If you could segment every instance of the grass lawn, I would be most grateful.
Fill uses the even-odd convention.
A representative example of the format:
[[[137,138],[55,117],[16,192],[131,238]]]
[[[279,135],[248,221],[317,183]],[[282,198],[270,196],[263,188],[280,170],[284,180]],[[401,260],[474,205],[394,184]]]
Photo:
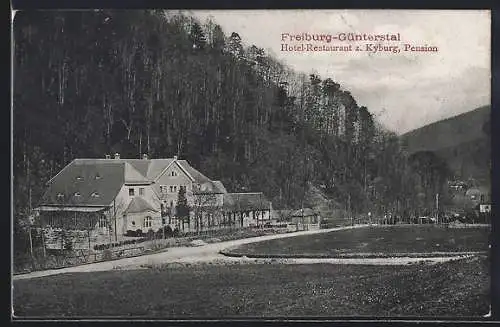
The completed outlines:
[[[475,258],[435,265],[381,266],[313,264],[309,265],[252,264],[230,265],[197,265],[186,267],[167,267],[158,269],[127,271],[117,271],[68,274],[24,280],[14,281],[14,313],[20,317],[89,317],[132,316],[166,318],[297,317],[311,316],[318,317],[363,316],[396,317],[427,316],[456,317],[485,315],[489,310],[489,260],[485,258]]]
[[[346,255],[361,254],[366,257],[368,253],[378,256],[389,256],[397,254],[418,253],[445,252],[488,251],[488,244],[490,231],[489,227],[457,228],[448,228],[430,225],[425,226],[417,225],[407,226],[375,226],[363,228],[338,231],[326,233],[285,238],[247,244],[225,251],[236,255],[275,256],[341,257]]]

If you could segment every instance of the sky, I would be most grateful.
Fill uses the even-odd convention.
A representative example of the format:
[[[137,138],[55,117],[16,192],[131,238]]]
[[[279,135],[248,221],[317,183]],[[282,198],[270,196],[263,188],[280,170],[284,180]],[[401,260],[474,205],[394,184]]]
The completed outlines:
[[[221,26],[227,35],[237,31],[246,47],[253,44],[266,50],[296,71],[307,73],[315,72],[323,79],[330,77],[344,89],[350,91],[360,106],[365,106],[376,116],[378,121],[390,129],[400,134],[436,121],[469,111],[481,106],[490,104],[490,11],[437,10],[235,10],[188,11],[203,22],[209,17]],[[283,32],[293,35],[305,33],[337,35],[350,32],[370,34],[400,34],[400,41],[388,42],[342,42],[334,40],[330,43],[313,43],[319,45],[359,46],[366,50],[367,44],[396,45],[402,50],[398,53],[386,52],[377,53],[349,51],[282,51],[282,44],[295,45],[308,42],[282,40]],[[416,46],[437,46],[438,52],[421,51],[417,52],[404,51],[404,43]]]

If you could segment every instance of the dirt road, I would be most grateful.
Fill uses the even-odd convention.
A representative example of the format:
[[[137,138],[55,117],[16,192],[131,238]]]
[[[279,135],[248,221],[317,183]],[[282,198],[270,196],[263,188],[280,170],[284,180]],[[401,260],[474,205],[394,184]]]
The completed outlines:
[[[66,268],[38,271],[26,274],[14,275],[13,280],[27,279],[66,273],[81,272],[88,272],[131,269],[137,269],[160,266],[167,264],[184,263],[196,263],[227,264],[250,263],[260,264],[265,263],[279,263],[283,264],[306,263],[360,264],[370,264],[397,265],[414,263],[423,261],[434,263],[463,258],[465,256],[424,258],[411,258],[407,257],[393,258],[372,258],[320,259],[257,259],[226,257],[218,252],[230,247],[251,243],[269,240],[303,235],[323,233],[356,228],[362,228],[369,225],[357,225],[352,226],[318,230],[297,232],[256,237],[202,245],[197,247],[181,247],[169,248],[165,251],[157,253],[110,261],[89,264]]]
[[[110,261],[94,263],[72,267],[32,272],[27,274],[14,275],[12,280],[26,279],[59,274],[76,272],[107,271],[117,269],[130,269],[139,268],[142,266],[151,266],[175,262],[192,262],[209,261],[225,257],[220,255],[219,251],[229,247],[268,240],[302,235],[322,233],[341,230],[366,227],[368,225],[357,225],[355,226],[341,227],[335,228],[296,232],[284,234],[269,235],[209,244],[197,247],[179,247],[169,248],[164,252]]]

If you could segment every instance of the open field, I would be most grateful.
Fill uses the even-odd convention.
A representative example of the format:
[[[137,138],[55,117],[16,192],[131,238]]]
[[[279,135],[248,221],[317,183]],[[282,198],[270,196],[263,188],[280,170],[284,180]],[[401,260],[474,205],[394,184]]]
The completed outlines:
[[[265,256],[276,257],[354,257],[358,256],[367,257],[378,257],[404,255],[432,256],[434,254],[441,256],[445,253],[488,251],[488,244],[490,231],[489,227],[455,228],[448,228],[430,225],[424,226],[413,225],[411,226],[375,226],[354,230],[346,230],[320,234],[299,236],[291,238],[276,239],[257,243],[245,244],[235,248],[227,249],[224,253],[234,255],[243,255],[261,257]]]
[[[208,265],[204,264],[140,270],[66,274],[55,276],[14,281],[14,312],[17,317],[37,316],[50,317],[129,316],[175,318],[262,317],[345,316],[377,316],[381,317],[422,316],[481,316],[489,311],[489,262],[486,256],[433,265],[383,266],[315,264],[305,265]]]

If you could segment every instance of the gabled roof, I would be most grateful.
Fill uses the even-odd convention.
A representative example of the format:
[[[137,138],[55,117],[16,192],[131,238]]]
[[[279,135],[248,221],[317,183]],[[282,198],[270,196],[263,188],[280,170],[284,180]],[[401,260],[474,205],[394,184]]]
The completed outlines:
[[[270,203],[262,192],[256,193],[224,193],[223,198],[224,207],[229,210],[241,211],[250,210],[266,210],[270,209]]]
[[[146,200],[139,196],[135,196],[130,202],[126,210],[125,211],[126,214],[135,213],[142,213],[146,211],[152,211],[156,212],[159,210],[154,209],[152,205],[147,202]]]
[[[210,179],[194,168],[185,160],[177,160],[177,162],[182,169],[183,169],[193,178],[194,182],[201,184],[212,181]]]
[[[220,181],[207,181],[209,182],[202,183],[199,188],[193,188],[193,193],[196,194],[223,194],[228,192]]]
[[[228,193],[226,189],[222,183],[221,181],[212,181],[212,182],[219,191],[221,193]]]
[[[147,177],[150,164],[150,160],[138,159],[120,159],[118,160],[122,160],[128,163],[134,167],[141,175]]]
[[[272,210],[271,213],[271,218],[280,220],[281,219],[286,219],[290,218],[295,211],[293,210],[282,209],[280,210]]]
[[[137,169],[133,167],[130,163],[126,162],[125,165],[125,183],[130,184],[151,184],[151,181],[146,177],[140,173]]]
[[[125,181],[125,163],[108,160],[99,161],[83,159],[76,159],[69,164],[49,182],[49,186],[41,200],[41,205],[70,206],[107,206],[115,199]]]
[[[310,216],[314,216],[318,214],[312,209],[310,208],[304,208],[304,209],[300,209],[295,211],[292,215],[292,217],[300,217],[305,216],[303,217]],[[303,212],[301,211],[303,210]]]
[[[39,205],[50,206],[105,206],[110,205],[117,195],[123,184],[152,184],[171,164],[177,164],[182,171],[196,184],[205,184],[207,190],[211,193],[228,193],[221,182],[211,180],[194,168],[185,160],[178,160],[173,158],[161,159],[92,159],[75,159],[48,182],[48,188]]]
[[[170,158],[166,158],[168,159],[157,159],[143,160],[149,162],[149,166],[146,175],[150,180],[154,180],[159,177],[162,172],[174,162],[174,159]]]

